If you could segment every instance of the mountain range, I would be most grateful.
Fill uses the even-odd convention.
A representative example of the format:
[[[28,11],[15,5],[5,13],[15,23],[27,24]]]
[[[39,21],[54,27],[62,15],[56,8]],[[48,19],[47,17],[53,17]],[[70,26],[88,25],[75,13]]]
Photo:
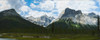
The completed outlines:
[[[59,18],[65,19],[64,18],[74,17],[79,14],[82,14],[81,10],[76,11],[76,10],[68,8],[67,8],[62,12],[64,13],[60,13]]]
[[[18,32],[25,33],[59,33],[57,34],[62,33],[96,33],[98,28],[97,25],[97,15],[96,14],[92,12],[93,13],[86,14],[82,13],[81,10],[76,11],[76,10],[68,8],[66,8],[59,16],[56,20],[54,17],[49,17],[46,15],[40,16],[42,17],[35,18],[31,16],[26,18],[21,17],[14,9],[5,10],[1,12],[0,13],[0,32],[4,32],[2,33],[7,32],[11,33],[9,32],[15,32],[20,33]]]
[[[60,14],[57,20],[60,19],[62,19],[71,18],[73,22],[84,24],[95,25],[97,24],[97,15],[96,14],[92,12],[93,13],[88,13],[86,14],[81,12],[81,10],[76,10],[68,8],[67,8],[61,13]]]
[[[40,30],[45,30],[45,28],[43,28],[43,27],[32,23],[24,19],[13,9],[8,9],[10,10],[7,10],[0,12],[0,32],[4,32],[2,33],[6,32],[10,32],[8,33],[13,32],[22,32],[25,33],[23,32],[31,33],[29,32],[33,33],[37,33],[40,32],[38,33],[44,32]]]
[[[43,26],[45,27],[49,25],[52,21],[52,20],[56,19],[54,17],[50,17],[46,15],[43,15],[43,16],[35,18],[31,16],[26,18],[25,19],[29,21],[38,25]]]
[[[31,16],[30,16],[26,18],[25,19],[29,21],[38,25],[46,27],[47,26],[53,22],[54,21],[58,21],[56,20],[62,19],[70,18],[74,21],[72,22],[75,22],[83,24],[96,25],[97,23],[97,15],[94,13],[93,12],[91,13],[85,14],[81,12],[83,11],[79,10],[76,10],[68,8],[67,8],[63,11],[61,12],[63,13],[60,13],[59,17],[56,19],[54,17],[50,17],[46,15],[44,15],[40,17],[35,18]]]
[[[79,10],[77,11],[73,9],[67,8],[60,14],[60,15],[57,20],[58,21],[54,21],[48,26],[47,27],[51,32],[52,33],[90,33],[94,32],[92,33],[97,32],[98,27],[97,26],[97,15],[93,13],[89,13],[88,15],[83,13]],[[58,30],[59,30],[59,31],[58,32]]]

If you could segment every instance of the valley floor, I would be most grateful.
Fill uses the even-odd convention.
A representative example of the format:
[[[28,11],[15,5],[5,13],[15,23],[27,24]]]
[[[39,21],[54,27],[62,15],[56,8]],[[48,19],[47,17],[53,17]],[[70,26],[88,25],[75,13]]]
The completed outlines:
[[[89,34],[39,34],[25,33],[1,33],[0,36],[0,38],[8,38],[20,40],[100,40],[100,36],[96,35],[98,34],[93,35]]]

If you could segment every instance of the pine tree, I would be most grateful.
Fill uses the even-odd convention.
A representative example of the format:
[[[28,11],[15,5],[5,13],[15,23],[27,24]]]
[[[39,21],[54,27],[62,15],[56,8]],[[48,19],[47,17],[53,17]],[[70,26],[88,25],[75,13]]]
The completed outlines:
[[[98,15],[98,23],[97,21],[98,25],[98,30],[100,34],[100,20]]]

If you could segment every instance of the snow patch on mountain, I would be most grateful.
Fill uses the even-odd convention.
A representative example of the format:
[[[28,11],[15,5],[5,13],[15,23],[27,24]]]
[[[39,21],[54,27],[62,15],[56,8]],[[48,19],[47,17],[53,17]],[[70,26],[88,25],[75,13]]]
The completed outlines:
[[[97,18],[91,17],[85,14],[78,14],[80,15],[76,15],[74,19],[73,17],[73,21],[78,23],[85,24],[93,25],[97,25]]]
[[[74,21],[72,22],[75,22],[83,24],[96,25],[97,25],[97,15],[96,14],[92,12],[93,13],[88,13],[86,14],[81,12],[81,10],[77,10],[77,11],[73,9],[67,8],[61,13],[60,14],[58,18],[59,19],[56,19],[52,22],[58,21],[56,20],[62,19],[70,18]]]
[[[46,15],[43,15],[43,16],[35,18],[31,16],[26,18],[28,20],[31,22],[41,26],[44,26],[45,27],[49,25],[52,21],[52,20],[56,19],[54,17],[50,17]]]

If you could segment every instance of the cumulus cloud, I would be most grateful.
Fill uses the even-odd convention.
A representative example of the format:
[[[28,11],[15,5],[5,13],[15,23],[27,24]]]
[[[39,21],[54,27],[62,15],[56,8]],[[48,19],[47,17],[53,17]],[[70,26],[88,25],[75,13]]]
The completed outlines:
[[[39,5],[34,5],[32,2],[30,6],[32,7],[30,8],[36,8],[36,7],[41,9],[42,10],[53,10],[54,6],[54,2],[52,1],[47,1],[49,0],[42,2],[41,1]]]
[[[56,9],[57,8],[59,13],[61,13],[66,7],[67,9],[67,5],[69,1],[67,0],[64,0],[60,1],[55,1],[56,5]]]
[[[48,13],[46,12],[42,12],[34,10],[33,11],[30,7],[26,6],[24,6],[20,8],[24,15],[24,17],[27,17],[32,16],[36,18],[37,17],[39,17],[46,14],[46,15],[50,16],[54,16],[55,15],[51,13],[53,12]],[[23,13],[27,12],[29,14],[26,15]]]
[[[57,12],[60,14],[65,8],[69,8],[77,10],[80,10],[84,13],[88,13],[93,12],[97,13],[98,12],[94,10],[98,8],[99,7],[97,7],[95,2],[93,1],[95,0],[56,0],[50,1],[52,0],[47,0],[43,3],[40,3],[39,7],[44,10],[50,10],[55,11],[51,9],[55,8],[54,7],[58,9]],[[34,4],[32,7],[36,7]],[[54,6],[56,3],[56,7]],[[50,3],[50,4],[49,5],[49,3]],[[38,6],[37,5],[37,7],[38,7]]]
[[[23,6],[19,9],[23,12],[27,12],[31,10],[29,7],[24,5],[25,6]]]
[[[39,17],[47,13],[45,12],[41,12],[33,10],[29,7],[25,5],[21,7],[20,10],[22,11],[23,15],[21,16],[27,17],[31,16],[35,17]],[[25,15],[26,11],[28,13],[29,14]]]
[[[68,1],[64,0],[62,1],[56,1],[58,10],[64,10],[65,8],[69,8],[77,10],[82,10],[83,13],[87,13],[91,12],[97,8],[99,7],[95,6],[95,2],[92,0],[83,0],[85,1],[79,0],[68,0],[70,1],[66,0]]]
[[[40,2],[40,4],[38,5],[33,4],[35,3],[31,3],[30,7],[31,5],[31,8],[40,8],[42,10],[50,10],[52,12],[47,13],[49,12],[43,12],[37,11],[35,10],[36,11],[34,12],[29,11],[31,12],[28,13],[32,14],[33,13],[34,15],[35,13],[36,12],[36,14],[38,13],[40,13],[38,15],[41,14],[39,15],[46,14],[50,16],[53,16],[57,18],[58,17],[55,13],[54,15],[54,12],[58,12],[59,15],[65,8],[69,8],[77,10],[80,10],[84,13],[90,13],[91,12],[100,13],[100,12],[95,11],[96,8],[97,10],[98,6],[96,6],[96,4],[94,0],[52,0],[54,1],[50,0],[44,0],[44,2]],[[54,10],[55,7],[57,10]],[[99,1],[100,1],[100,0],[97,0]],[[35,11],[33,10],[31,9],[33,11]]]
[[[72,1],[67,4],[68,7],[74,9],[78,10],[82,10],[82,12],[87,13],[92,12],[92,10],[94,10],[99,7],[95,6],[95,2],[93,0],[89,0],[87,1]]]
[[[99,4],[99,6],[96,6],[96,4],[94,0],[45,0],[42,2],[34,1],[30,4],[30,6],[25,5],[28,3],[24,0],[0,0],[0,11],[3,10],[13,8],[19,13],[26,13],[27,11],[28,15],[25,16],[32,16],[36,17],[46,14],[49,16],[53,16],[57,18],[58,16],[56,15],[60,14],[65,8],[69,8],[77,10],[82,10],[83,13],[90,13],[91,12],[100,13],[100,12],[99,12],[94,9],[100,8],[100,0],[97,0]],[[33,10],[35,8],[39,8],[41,10],[43,11]],[[33,4],[38,2],[40,4],[38,5],[34,5],[36,4]],[[51,11],[49,12],[45,12],[48,11]],[[57,14],[57,13],[58,13],[59,14]],[[45,11],[45,10],[46,10],[46,11]]]
[[[0,11],[7,10],[5,9],[10,9],[12,7],[8,4],[7,0],[0,0]]]
[[[40,8],[44,10],[53,10],[54,6],[54,2],[52,1],[45,1],[44,3],[40,3]]]
[[[54,10],[53,12],[54,6],[54,2],[50,0],[45,0],[47,1],[42,2],[41,1],[39,5],[35,5],[34,3],[31,3],[30,7],[31,5],[31,8],[35,9],[33,8],[39,8],[41,11],[32,10],[35,11],[34,13],[32,12],[32,13],[30,11],[31,15],[33,13],[33,15],[36,11],[37,16],[38,15],[43,15],[47,14],[49,16],[54,16],[55,17],[57,15],[53,14]],[[47,11],[52,11],[50,12],[45,12]]]
[[[24,1],[26,0],[22,0],[22,3],[24,4],[28,3]]]
[[[32,3],[30,4],[31,8],[35,8],[40,6],[37,6]]]
[[[15,0],[17,1],[13,0],[8,0],[8,3],[12,6],[10,7],[14,8],[19,14],[20,10],[19,8],[22,7],[23,3],[21,1],[23,0]]]
[[[22,5],[26,3],[25,2],[24,0],[0,0],[0,11],[6,10],[9,9],[13,9],[11,8],[15,9],[19,14],[21,12],[20,7],[24,6]]]
[[[45,14],[45,12],[40,12],[31,10],[28,15],[29,16],[38,17],[39,17]],[[37,16],[37,15],[38,15],[39,16]]]

